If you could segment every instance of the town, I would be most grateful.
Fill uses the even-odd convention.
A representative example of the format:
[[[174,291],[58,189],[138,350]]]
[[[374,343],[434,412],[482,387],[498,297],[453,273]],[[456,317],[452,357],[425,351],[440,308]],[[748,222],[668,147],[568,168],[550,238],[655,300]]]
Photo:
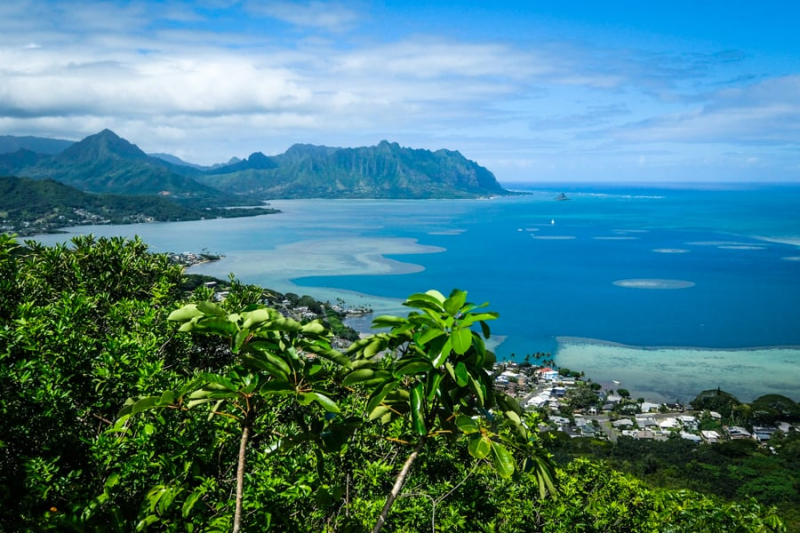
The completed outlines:
[[[621,388],[607,390],[575,371],[535,365],[528,362],[497,362],[494,373],[496,387],[517,399],[524,409],[541,413],[545,422],[540,425],[540,432],[560,431],[572,438],[604,439],[614,442],[621,437],[643,440],[665,441],[671,438],[679,438],[699,444],[713,444],[728,440],[752,439],[776,453],[768,444],[778,431],[786,435],[794,431],[800,431],[800,423],[776,420],[773,424],[749,425],[742,421],[736,425],[736,416],[725,416],[721,413],[701,406],[676,403],[650,403],[641,398],[632,399],[628,390]]]

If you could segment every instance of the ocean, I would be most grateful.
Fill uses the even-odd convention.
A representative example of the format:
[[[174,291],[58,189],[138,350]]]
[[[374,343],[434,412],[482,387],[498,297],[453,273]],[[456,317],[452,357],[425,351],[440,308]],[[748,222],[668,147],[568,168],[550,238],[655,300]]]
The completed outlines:
[[[768,392],[800,397],[800,185],[765,185],[652,187],[562,184],[515,186],[529,194],[488,200],[288,200],[271,202],[284,213],[250,218],[123,226],[83,226],[68,231],[101,235],[138,235],[156,251],[207,251],[226,255],[222,261],[194,267],[191,271],[224,277],[231,271],[244,281],[332,301],[340,297],[352,305],[372,305],[379,314],[405,312],[399,303],[407,294],[435,288],[446,294],[453,288],[468,290],[471,302],[485,302],[502,316],[491,326],[499,358],[522,360],[527,353],[550,352],[559,365],[582,371],[600,383],[618,381],[633,394],[655,400],[689,400],[702,389],[721,387],[747,400]],[[42,242],[62,241],[70,235],[40,236]],[[554,200],[562,191],[570,200]]]

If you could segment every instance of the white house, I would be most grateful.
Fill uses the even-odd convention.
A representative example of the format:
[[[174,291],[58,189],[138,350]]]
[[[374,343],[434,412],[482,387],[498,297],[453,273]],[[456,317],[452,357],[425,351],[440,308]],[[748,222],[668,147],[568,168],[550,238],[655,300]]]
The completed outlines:
[[[537,369],[535,372],[538,378],[545,381],[552,381],[558,378],[558,371],[555,370],[549,367],[543,367],[545,368]]]

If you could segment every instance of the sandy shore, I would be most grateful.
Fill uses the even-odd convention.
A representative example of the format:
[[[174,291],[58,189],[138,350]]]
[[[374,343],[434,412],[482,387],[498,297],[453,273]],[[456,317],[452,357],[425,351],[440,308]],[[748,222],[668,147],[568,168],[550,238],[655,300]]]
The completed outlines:
[[[626,388],[634,398],[642,397],[651,401],[690,401],[701,391],[718,387],[737,396],[741,401],[750,401],[762,395],[772,393],[784,395],[796,400],[800,399],[800,347],[762,347],[742,349],[718,349],[671,347],[636,347],[589,339],[569,337],[558,337],[559,346],[555,359],[559,366],[582,371],[590,378],[610,388]]]

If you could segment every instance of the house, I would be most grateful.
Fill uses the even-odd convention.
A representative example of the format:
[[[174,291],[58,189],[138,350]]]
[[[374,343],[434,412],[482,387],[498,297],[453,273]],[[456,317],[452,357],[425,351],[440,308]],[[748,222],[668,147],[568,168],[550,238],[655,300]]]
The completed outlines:
[[[644,428],[657,428],[658,424],[653,417],[636,417],[636,423],[639,427]]]
[[[775,427],[753,426],[753,438],[761,443],[765,443],[771,439],[773,433],[779,430]]]
[[[653,403],[649,402],[643,402],[641,405],[641,409],[642,413],[646,413],[655,412],[659,410],[660,406],[660,404]]]
[[[558,371],[555,370],[549,367],[545,367],[535,371],[536,376],[541,380],[546,381],[552,381],[558,378]]]
[[[727,432],[731,440],[747,439],[752,438],[751,434],[744,428],[736,426],[724,427]]]
[[[720,441],[720,435],[715,431],[701,431],[701,437],[706,443],[711,444],[716,443]]]
[[[672,417],[668,417],[658,422],[658,426],[662,429],[672,429],[679,428],[680,424],[677,418]]]
[[[553,388],[551,392],[551,397],[559,398],[563,398],[566,394],[566,388],[564,387],[553,387]]]
[[[624,427],[633,427],[634,423],[635,422],[631,419],[626,418],[622,418],[611,423],[614,428],[620,429]]]
[[[690,433],[684,432],[686,431],[681,431],[679,436],[683,439],[688,440],[695,443],[700,443],[702,440],[700,436]]]

